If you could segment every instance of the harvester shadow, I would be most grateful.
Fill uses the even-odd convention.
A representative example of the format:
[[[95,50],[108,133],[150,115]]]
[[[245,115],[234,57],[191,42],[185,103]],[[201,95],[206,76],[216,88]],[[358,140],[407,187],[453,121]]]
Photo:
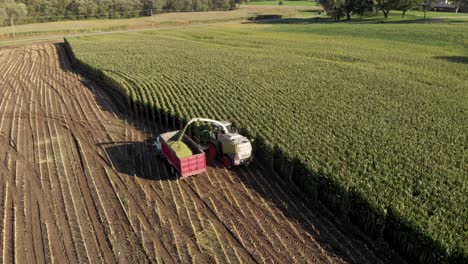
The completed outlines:
[[[148,180],[157,180],[172,181],[177,179],[168,173],[160,171],[165,167],[157,165],[163,164],[161,159],[158,157],[154,146],[145,142],[133,141],[125,141],[121,142],[112,142],[100,143],[95,145],[103,149],[112,167],[119,173],[127,175],[131,177],[136,177]]]
[[[149,115],[143,110],[141,105],[136,105],[128,100],[123,94],[114,87],[105,82],[100,72],[90,72],[89,69],[84,68],[76,59],[70,48],[66,43],[53,43],[59,55],[59,62],[62,70],[76,73],[82,76],[81,81],[82,85],[89,89],[92,93],[96,103],[97,103],[101,110],[109,112],[116,116],[120,119],[125,121],[127,124],[137,128],[149,135],[156,135],[165,131],[160,129],[158,125],[152,120],[146,117]]]

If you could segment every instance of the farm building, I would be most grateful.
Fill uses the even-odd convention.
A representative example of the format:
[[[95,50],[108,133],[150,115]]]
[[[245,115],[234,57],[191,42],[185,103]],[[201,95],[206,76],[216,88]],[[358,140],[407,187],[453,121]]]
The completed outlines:
[[[468,12],[468,6],[462,6],[458,5],[451,1],[445,0],[441,0],[443,1],[438,1],[432,4],[432,9],[433,11],[444,12],[457,12],[455,13],[462,12]]]

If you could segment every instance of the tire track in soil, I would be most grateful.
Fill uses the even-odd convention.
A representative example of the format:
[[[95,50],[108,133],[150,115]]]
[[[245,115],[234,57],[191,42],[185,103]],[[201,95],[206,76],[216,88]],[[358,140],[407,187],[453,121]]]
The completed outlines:
[[[315,262],[322,262],[331,261],[331,259],[323,259],[325,258],[313,259],[313,256],[326,256],[320,251],[314,252],[314,248],[310,247],[300,235],[295,233],[297,231],[287,219],[283,219],[279,222],[275,216],[275,211],[270,208],[260,197],[247,188],[245,186],[238,178],[238,176],[232,175],[232,173],[226,171],[224,174],[212,174],[217,178],[218,182],[223,184],[224,186],[223,190],[227,190],[227,191],[235,202],[237,208],[238,208],[247,207],[249,210],[247,218],[253,218],[257,222],[253,225],[263,226],[261,230],[276,230],[272,239],[279,242],[279,244],[273,247],[278,251],[286,250],[288,257],[291,257],[290,261],[294,262],[300,259],[311,259]],[[239,186],[239,183],[244,189],[236,189],[234,194],[231,190],[230,186]],[[242,207],[238,201],[236,200],[243,200]],[[261,177],[261,175],[254,175],[257,177]]]
[[[273,238],[279,232],[283,230],[270,227],[271,229],[265,228],[263,223],[257,218],[265,212],[259,207],[257,211],[253,211],[246,197],[242,197],[242,193],[238,192],[236,196],[243,200],[243,208],[235,208],[227,201],[222,193],[215,191],[205,195],[208,199],[215,210],[225,219],[224,222],[228,222],[227,219],[236,225],[236,227],[244,232],[243,236],[248,238],[251,242],[255,243],[263,258],[274,260],[278,263],[285,263],[292,260],[288,254],[289,252],[282,250],[282,245]],[[202,184],[201,189],[204,189],[221,190],[215,186],[209,186],[209,177],[200,177],[198,183]],[[245,211],[249,216],[243,218],[241,211]],[[300,259],[304,258],[299,254],[294,254],[291,256],[295,256]],[[269,232],[266,230],[275,230],[275,232]],[[220,170],[223,172],[224,168]]]
[[[345,262],[368,263],[383,262],[389,256],[380,257],[345,231],[346,227],[337,228],[328,212],[312,211],[303,205],[299,197],[284,189],[286,184],[271,184],[268,177],[257,167],[227,171],[212,161],[206,173],[187,179],[176,179],[170,175],[164,162],[157,158],[153,149],[142,142],[160,128],[120,112],[117,104],[124,105],[99,86],[74,72],[61,44],[44,43],[0,50],[0,230],[2,262],[56,262],[193,263],[253,263],[257,262],[298,263],[340,263]]]

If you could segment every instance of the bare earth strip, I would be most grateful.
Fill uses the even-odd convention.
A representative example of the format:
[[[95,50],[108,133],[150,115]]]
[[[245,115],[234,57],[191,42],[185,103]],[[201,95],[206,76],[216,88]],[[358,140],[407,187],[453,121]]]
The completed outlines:
[[[154,150],[143,142],[157,127],[145,126],[118,110],[113,98],[97,85],[72,71],[61,44],[48,43],[0,50],[0,253],[2,263],[20,262],[85,263],[115,262],[130,263],[251,263],[259,262],[290,263],[376,263],[400,260],[397,256],[384,248],[362,240],[364,236],[336,220],[319,205],[306,205],[299,193],[285,183],[266,174],[257,166],[228,171],[211,160],[207,173],[187,179],[175,179],[169,175],[165,164],[156,157]]]

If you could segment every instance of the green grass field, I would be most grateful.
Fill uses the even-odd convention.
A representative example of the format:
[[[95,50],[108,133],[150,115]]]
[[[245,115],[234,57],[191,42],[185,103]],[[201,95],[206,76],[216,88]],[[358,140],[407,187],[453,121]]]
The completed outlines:
[[[466,257],[468,249],[468,194],[467,176],[468,86],[468,24],[341,24],[330,24],[255,26],[250,28],[218,27],[73,38],[70,42],[74,52],[81,62],[111,78],[132,99],[184,119],[200,116],[233,121],[257,138],[263,138],[270,147],[282,150],[290,160],[296,160],[305,165],[311,174],[337,184],[347,194],[363,196],[373,209],[392,219],[398,219],[397,227],[408,226],[427,237],[402,233],[393,242],[421,257],[432,254]],[[358,210],[357,204],[347,203],[342,196],[343,210]],[[372,224],[370,217],[363,213],[357,216],[363,222]],[[438,251],[419,249],[427,244],[434,246]],[[317,184],[311,177],[302,180],[304,184]]]
[[[317,2],[313,1],[283,1],[283,5],[290,6],[319,6],[319,4]],[[263,1],[255,2],[253,1],[248,4],[250,5],[279,5],[279,1]]]

